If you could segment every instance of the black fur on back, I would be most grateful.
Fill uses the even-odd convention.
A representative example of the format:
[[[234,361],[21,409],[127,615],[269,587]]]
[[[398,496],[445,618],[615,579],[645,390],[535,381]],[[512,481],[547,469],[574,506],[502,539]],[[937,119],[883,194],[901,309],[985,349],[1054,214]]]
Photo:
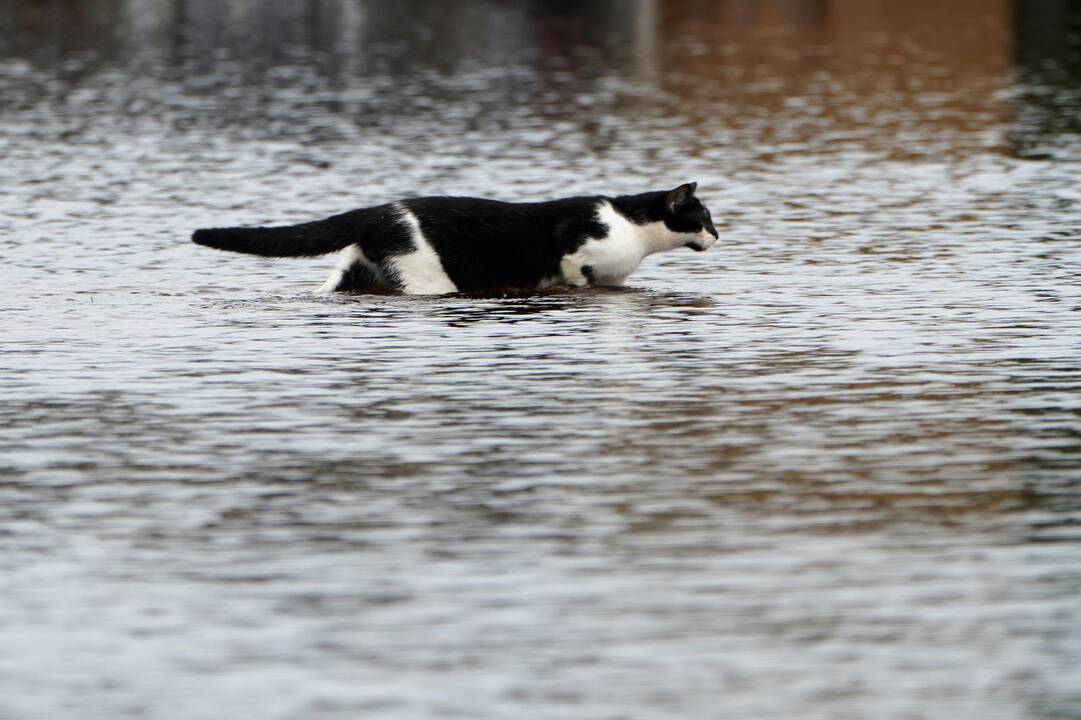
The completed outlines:
[[[636,223],[641,224],[665,220],[666,216],[666,199],[669,193],[665,191],[660,191],[616,197],[611,199],[613,206],[629,219]]]
[[[439,255],[446,273],[462,292],[475,292],[498,286],[517,287],[534,287],[544,279],[559,275],[561,258],[578,247],[589,237],[603,237],[607,228],[595,218],[599,197],[578,197],[538,203],[511,203],[485,199],[454,197],[428,197],[403,201],[403,205],[417,217],[425,237]]]

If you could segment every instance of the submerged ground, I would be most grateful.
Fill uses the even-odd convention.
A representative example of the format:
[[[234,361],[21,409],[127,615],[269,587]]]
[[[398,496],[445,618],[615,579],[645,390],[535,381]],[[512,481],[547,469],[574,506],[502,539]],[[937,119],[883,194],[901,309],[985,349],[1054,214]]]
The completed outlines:
[[[95,0],[81,3],[0,1],[0,718],[103,718],[1081,718],[1081,288],[1080,16],[1065,3],[949,2],[526,2]],[[712,251],[650,258],[625,290],[498,298],[313,297],[332,261],[273,261],[209,252],[186,241],[198,225],[299,221],[411,194],[461,193],[516,199],[668,187],[693,179],[724,229]]]

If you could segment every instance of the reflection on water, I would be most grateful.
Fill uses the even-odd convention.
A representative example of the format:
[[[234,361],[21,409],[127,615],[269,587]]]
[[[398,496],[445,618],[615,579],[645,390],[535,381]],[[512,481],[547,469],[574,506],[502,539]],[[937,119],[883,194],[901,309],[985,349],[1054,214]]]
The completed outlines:
[[[0,0],[0,428],[0,571],[0,716],[105,718],[700,717],[1081,718],[1081,616],[1077,529],[1081,516],[1079,161],[1078,12],[1073,3],[752,1],[523,2],[107,0]],[[512,198],[639,190],[695,179],[726,228],[714,250],[651,258],[625,289],[500,297],[313,296],[329,261],[280,262],[203,252],[185,240],[198,225],[301,220],[413,193],[462,193]]]
[[[1016,7],[1017,49],[1017,121],[1011,135],[1018,154],[1023,157],[1043,158],[1064,156],[1077,161],[1076,138],[1081,131],[1081,121],[1076,111],[1081,80],[1081,44],[1077,41],[1081,32],[1081,10],[1076,3],[1054,0],[1042,3],[1018,3]]]

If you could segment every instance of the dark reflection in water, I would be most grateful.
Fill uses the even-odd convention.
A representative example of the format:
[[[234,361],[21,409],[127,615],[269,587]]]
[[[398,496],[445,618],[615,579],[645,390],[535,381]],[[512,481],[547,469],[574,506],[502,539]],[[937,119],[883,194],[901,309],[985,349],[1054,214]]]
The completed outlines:
[[[1081,132],[1081,115],[1077,112],[1081,81],[1081,5],[1061,0],[1040,3],[1022,2],[1016,5],[1018,98],[1018,119],[1011,135],[1017,154],[1022,157],[1066,157],[1078,161],[1076,139]]]
[[[1080,718],[1081,381],[1079,16],[1074,2],[540,1],[0,0],[0,573],[0,717],[159,718],[551,717]],[[696,178],[725,230],[714,250],[651,258],[623,290],[481,297],[312,296],[330,261],[279,262],[204,252],[185,240],[193,226],[301,220],[413,193],[461,193],[511,198],[641,190]]]

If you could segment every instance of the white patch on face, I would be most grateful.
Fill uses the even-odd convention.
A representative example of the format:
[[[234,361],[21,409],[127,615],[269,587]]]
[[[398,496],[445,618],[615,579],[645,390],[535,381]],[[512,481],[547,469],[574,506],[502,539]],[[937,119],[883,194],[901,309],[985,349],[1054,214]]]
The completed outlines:
[[[340,253],[334,269],[323,284],[316,292],[321,295],[333,292],[337,289],[346,273],[357,263],[364,263],[381,284],[384,280],[383,276],[378,267],[368,260],[358,245],[350,245]]]
[[[414,214],[404,207],[399,206],[402,222],[409,228],[414,247],[413,251],[392,257],[388,261],[395,271],[402,285],[402,291],[407,294],[441,294],[458,292],[458,289],[446,273],[439,257],[423,235],[419,222]]]
[[[708,249],[714,245],[717,241],[717,238],[704,229],[697,234],[685,234],[694,238],[688,242],[696,242],[701,246],[703,250]]]

